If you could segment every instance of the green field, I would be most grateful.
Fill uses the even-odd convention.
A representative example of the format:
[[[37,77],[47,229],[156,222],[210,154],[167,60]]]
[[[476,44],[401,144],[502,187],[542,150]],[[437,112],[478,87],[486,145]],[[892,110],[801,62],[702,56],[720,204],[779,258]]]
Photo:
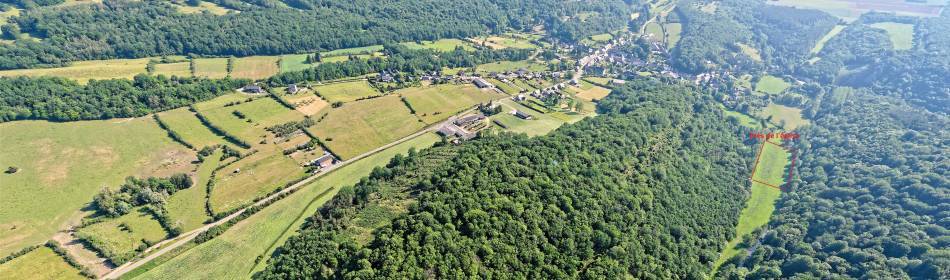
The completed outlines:
[[[832,30],[820,39],[812,49],[810,53],[815,54],[819,53],[826,43],[832,38],[841,32],[846,26],[844,25],[836,25]]]
[[[304,115],[298,111],[288,109],[270,97],[262,97],[256,98],[252,101],[230,106],[222,106],[227,103],[222,101],[244,100],[250,96],[238,93],[219,97],[212,100],[196,104],[199,112],[211,122],[248,143],[258,143],[266,134],[265,127],[303,119]],[[234,114],[235,110],[245,115],[244,120]]]
[[[806,9],[817,9],[846,20],[850,21],[856,19],[862,14],[871,10],[879,12],[892,12],[901,15],[920,17],[931,17],[939,15],[940,8],[920,9],[922,5],[900,0],[880,0],[876,1],[856,0],[774,0],[765,2],[769,4],[796,7]],[[944,4],[947,2],[931,2],[931,4]],[[876,5],[872,2],[880,2],[880,5]],[[865,2],[863,6],[860,2]]]
[[[578,87],[569,87],[569,89],[573,88],[576,93],[576,97],[582,100],[589,101],[595,100],[599,100],[607,96],[612,90],[606,88],[595,85],[585,80],[581,80]]]
[[[666,32],[668,48],[672,49],[677,43],[679,41],[682,30],[682,23],[667,23],[663,25]]]
[[[661,25],[655,22],[650,22],[646,25],[645,29],[645,33],[648,34],[652,34],[653,41],[654,40],[658,40],[656,41],[662,40],[665,36]]]
[[[755,90],[759,92],[770,94],[780,94],[791,85],[782,79],[781,78],[769,75],[766,75],[761,77],[755,85]]]
[[[523,60],[521,61],[501,61],[493,63],[482,64],[477,66],[477,70],[481,72],[496,72],[515,71],[519,69],[524,68],[530,71],[544,71],[548,69],[545,65],[527,60]]]
[[[397,96],[390,95],[383,97],[351,102],[329,112],[325,119],[309,129],[313,134],[321,138],[330,150],[344,159],[348,159],[411,134],[424,127],[424,123],[414,116]]]
[[[189,68],[190,62],[177,62],[178,63],[155,64],[155,73],[153,74],[160,75],[172,76],[187,77],[191,77],[191,73]]]
[[[512,35],[508,35],[500,36],[493,36],[485,38],[483,37],[468,39],[472,42],[476,44],[481,44],[493,49],[513,48],[522,49],[533,49],[538,47],[530,42],[530,40],[526,38],[522,38],[516,35]]]
[[[149,58],[142,58],[140,59],[122,59],[102,60],[80,61],[72,63],[72,65],[64,67],[27,69],[7,70],[0,71],[0,76],[54,76],[67,78],[76,80],[81,83],[85,83],[91,79],[100,79],[131,78],[136,75],[146,72],[146,68]]]
[[[206,1],[201,1],[199,6],[195,7],[187,5],[176,5],[179,12],[187,14],[203,13],[206,12],[216,15],[224,15],[232,11],[238,12],[237,11],[225,8],[213,3]]]
[[[228,166],[216,173],[214,184],[210,197],[211,210],[216,214],[232,210],[250,203],[256,198],[264,196],[277,189],[284,187],[287,183],[305,175],[305,170],[294,160],[284,155],[274,146],[258,147],[262,150]]]
[[[314,89],[317,93],[331,103],[336,102],[350,102],[361,98],[365,98],[371,96],[380,95],[381,93],[370,85],[367,81],[361,80],[353,81],[330,83],[323,85],[315,86]]]
[[[914,29],[914,25],[901,23],[889,22],[882,22],[871,24],[871,27],[882,29],[887,32],[893,45],[895,50],[907,50],[913,48]]]
[[[81,275],[79,270],[69,265],[62,257],[58,255],[51,249],[45,246],[42,246],[26,254],[0,265],[0,279],[36,279],[79,280],[88,278]]]
[[[223,150],[219,148],[211,155],[204,158],[204,162],[201,163],[194,177],[195,184],[190,188],[178,191],[169,198],[166,203],[166,208],[171,221],[173,225],[181,227],[182,232],[187,232],[197,228],[204,224],[204,222],[211,218],[206,212],[207,185],[213,170],[219,165]]]
[[[547,114],[542,114],[528,108],[509,99],[500,101],[503,107],[503,112],[491,117],[492,120],[500,122],[505,125],[504,129],[510,131],[518,133],[524,133],[530,136],[544,135],[563,125],[565,121]],[[529,114],[534,118],[528,120],[523,120],[509,113],[516,109]]]
[[[720,107],[723,112],[725,117],[733,117],[737,119],[740,125],[754,129],[761,129],[762,127],[760,122],[756,119],[748,115],[738,112],[729,110],[724,107],[720,103]]]
[[[195,76],[201,77],[216,78],[223,78],[228,75],[227,68],[227,62],[228,58],[204,58],[200,59],[195,59]]]
[[[101,244],[91,243],[91,245],[101,252],[110,252],[105,254],[115,256],[121,256],[129,254],[134,254],[137,249],[144,246],[150,246],[144,242],[155,243],[165,239],[168,235],[158,221],[154,220],[151,214],[139,208],[140,209],[133,210],[128,214],[112,219],[90,225],[79,229],[76,233],[77,237],[84,238],[84,236],[90,236],[103,242]]]
[[[310,64],[306,63],[306,57],[313,54],[294,54],[292,55],[285,55],[281,56],[281,65],[279,70],[281,73],[286,72],[298,71],[310,68],[319,65],[318,63]]]
[[[227,143],[227,140],[215,134],[204,125],[200,121],[188,108],[181,108],[163,112],[158,114],[161,121],[166,124],[170,130],[174,131],[186,142],[192,145],[197,149],[208,146]]]
[[[761,61],[761,56],[758,50],[755,48],[746,44],[740,43],[735,44],[738,46],[743,54],[745,54],[755,61]]]
[[[399,90],[395,93],[406,98],[419,117],[428,124],[431,124],[443,120],[465,109],[476,105],[480,103],[485,103],[504,96],[492,90],[481,90],[470,84],[457,85],[451,84],[443,84],[420,87],[413,87]]]
[[[197,246],[142,274],[138,279],[249,279],[252,273],[262,269],[273,250],[282,245],[286,239],[295,234],[303,222],[335,194],[339,187],[355,184],[361,178],[368,175],[374,167],[385,165],[395,154],[404,154],[411,148],[422,149],[430,146],[439,140],[439,136],[428,133],[338,169],[303,187],[292,195],[277,202],[234,226],[220,236]],[[254,262],[260,257],[260,262]]]
[[[3,190],[0,200],[3,209],[0,213],[0,256],[4,256],[27,246],[44,242],[70,223],[76,223],[83,213],[79,210],[86,206],[104,186],[115,188],[128,176],[168,176],[174,173],[185,172],[193,168],[194,154],[182,145],[172,141],[150,116],[133,119],[120,119],[58,123],[42,121],[20,121],[0,123],[0,160],[0,165],[17,167],[21,170],[14,174],[0,174],[0,186]]]
[[[614,37],[612,35],[608,33],[603,33],[605,34],[599,34],[590,36],[590,40],[597,42],[605,42],[610,40]]]
[[[770,122],[786,129],[793,130],[808,123],[808,121],[802,118],[802,109],[770,103],[759,115],[764,118],[772,117]]]
[[[745,235],[749,234],[768,223],[769,219],[775,208],[775,203],[781,195],[781,191],[777,189],[757,182],[753,182],[750,191],[750,196],[740,216],[736,229],[736,236],[727,245],[714,265],[714,272],[722,264],[738,254],[743,253],[746,249],[737,247]],[[789,164],[790,154],[782,148],[772,144],[759,143],[766,146],[761,148],[761,154],[754,173],[754,178],[780,187],[784,182],[786,173],[784,168]],[[774,143],[780,143],[773,139]]]
[[[469,43],[459,39],[441,39],[436,41],[421,41],[421,43],[411,42],[401,43],[411,49],[431,49],[445,52],[452,51],[456,49],[456,47],[461,47],[467,51],[472,51],[476,49]]]
[[[321,53],[322,57],[339,56],[343,56],[351,54],[369,54],[383,50],[383,45],[371,45],[371,46],[340,49],[330,51]]]
[[[250,57],[243,57],[235,60],[234,67],[231,73],[231,76],[237,78],[245,78],[254,80],[267,78],[278,73],[280,69],[278,68],[277,63],[278,56],[252,56]]]
[[[488,79],[488,81],[497,87],[497,88],[510,95],[514,95],[519,93],[520,91],[521,90],[513,86],[495,79]]]

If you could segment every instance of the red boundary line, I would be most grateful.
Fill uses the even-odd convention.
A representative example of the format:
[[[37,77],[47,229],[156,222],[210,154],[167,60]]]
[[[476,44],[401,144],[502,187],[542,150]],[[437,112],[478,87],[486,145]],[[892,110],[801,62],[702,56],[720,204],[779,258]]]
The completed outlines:
[[[787,151],[792,154],[791,164],[789,168],[789,173],[785,182],[784,187],[788,188],[790,186],[796,159],[797,157],[797,149],[792,149],[770,141],[766,139],[760,148],[759,152],[756,159],[750,179],[751,181],[759,183],[782,191],[783,188],[775,185],[754,179],[754,175],[760,160],[761,154],[763,153],[766,143],[774,145]]]
[[[781,187],[777,186],[761,181],[753,179],[751,180],[754,182],[759,183],[770,187],[775,188],[781,191],[782,189]]]
[[[786,180],[785,188],[789,189],[792,182],[793,173],[797,156],[797,149],[791,149],[790,152],[792,153],[792,157],[791,164],[789,168],[789,174]]]
[[[760,158],[762,153],[764,149],[765,144],[763,143],[764,144],[760,147],[760,151],[759,151],[753,168],[752,173],[750,176],[750,179],[753,180],[755,172],[759,163]]]

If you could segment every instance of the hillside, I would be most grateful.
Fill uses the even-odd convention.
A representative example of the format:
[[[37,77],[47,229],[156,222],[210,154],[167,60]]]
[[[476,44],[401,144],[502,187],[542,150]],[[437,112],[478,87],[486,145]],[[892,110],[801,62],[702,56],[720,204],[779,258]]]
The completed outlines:
[[[688,94],[692,90],[645,81],[615,90],[600,106],[601,116],[565,126],[547,136],[532,138],[507,134],[493,135],[456,147],[438,147],[392,161],[386,169],[379,169],[354,187],[344,189],[304,225],[299,236],[291,237],[256,279],[326,278],[524,277],[533,279],[619,277],[703,278],[720,248],[730,236],[743,201],[734,198],[746,196],[750,148],[739,143],[737,128],[727,124],[714,105],[707,100]],[[445,149],[457,149],[454,161],[441,159]],[[716,161],[706,160],[716,153]]]

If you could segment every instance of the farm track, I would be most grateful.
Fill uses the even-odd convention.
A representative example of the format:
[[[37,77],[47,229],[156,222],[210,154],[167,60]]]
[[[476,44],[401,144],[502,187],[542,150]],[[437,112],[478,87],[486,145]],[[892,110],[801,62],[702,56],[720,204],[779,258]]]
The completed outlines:
[[[144,251],[145,253],[154,252],[140,259],[134,260],[120,266],[110,271],[100,278],[107,279],[117,279],[123,275],[139,267],[160,256],[189,243],[200,234],[218,225],[223,224],[239,216],[250,207],[262,205],[276,199],[285,193],[293,191],[307,185],[313,181],[342,167],[397,145],[415,138],[424,134],[436,131],[442,124],[454,121],[455,115],[442,122],[432,124],[419,131],[395,141],[329,167],[328,170],[315,174],[295,184],[269,196],[232,214],[214,222],[183,234],[176,238],[162,241],[155,244]],[[457,116],[470,113],[473,109],[468,109],[456,115]]]
[[[107,259],[98,256],[98,253],[88,249],[79,239],[75,237],[75,232],[71,230],[60,231],[51,238],[59,244],[66,250],[67,255],[68,254],[82,266],[88,269],[93,274],[100,278],[115,268]]]

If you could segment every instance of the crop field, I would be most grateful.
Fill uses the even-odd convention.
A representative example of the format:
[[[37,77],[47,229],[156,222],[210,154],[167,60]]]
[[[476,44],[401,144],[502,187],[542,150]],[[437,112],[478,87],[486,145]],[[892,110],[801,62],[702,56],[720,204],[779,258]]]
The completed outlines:
[[[275,146],[260,147],[264,149],[239,161],[229,165],[217,172],[210,198],[213,213],[222,213],[239,207],[251,202],[255,198],[265,195],[276,189],[283,187],[286,183],[305,175],[304,169],[292,159],[283,155]]]
[[[203,225],[205,221],[211,218],[207,213],[205,206],[205,202],[207,195],[207,185],[214,169],[219,165],[222,154],[222,149],[218,148],[212,155],[205,157],[204,161],[199,166],[196,173],[193,177],[195,184],[187,189],[181,190],[172,195],[166,203],[166,208],[171,221],[173,225],[181,226],[182,232],[187,232]]]
[[[739,47],[742,53],[750,57],[752,60],[757,61],[762,61],[761,56],[758,50],[755,48],[746,44],[740,43],[735,44]]]
[[[777,0],[775,1],[767,1],[769,4],[821,10],[838,17],[848,20],[852,20],[858,18],[862,13],[873,10],[880,12],[893,12],[899,15],[903,15],[921,17],[931,17],[938,16],[942,7],[946,5],[946,2],[927,1],[929,3],[914,3],[901,0],[878,0],[874,1],[860,0]]]
[[[250,57],[243,57],[235,60],[234,67],[231,73],[231,76],[237,78],[247,78],[253,80],[267,78],[278,73],[280,69],[277,66],[277,57],[273,56],[252,56]]]
[[[188,108],[180,108],[164,112],[158,114],[159,118],[173,131],[174,131],[186,142],[192,145],[197,149],[211,145],[227,143],[227,140],[215,134],[204,125],[200,121]]]
[[[0,71],[0,76],[54,76],[67,78],[75,80],[81,83],[85,83],[92,79],[102,79],[131,78],[136,75],[146,72],[146,68],[149,58],[143,58],[139,59],[121,59],[82,61],[74,62],[71,66],[52,68],[22,69]]]
[[[444,84],[419,87],[413,87],[399,90],[395,93],[405,98],[409,103],[419,117],[426,123],[431,124],[445,119],[455,114],[460,111],[480,103],[484,103],[504,96],[494,91],[482,90],[470,84],[457,85],[451,84]]]
[[[234,226],[220,236],[197,246],[157,265],[152,269],[141,275],[139,279],[249,279],[252,273],[261,270],[274,249],[280,246],[290,237],[296,234],[302,223],[335,194],[340,187],[355,184],[361,178],[369,175],[373,168],[385,165],[395,154],[404,154],[411,148],[422,149],[430,146],[439,140],[439,136],[429,133],[420,136],[338,169],[303,187],[292,195],[277,202]],[[237,267],[254,269],[233,269]]]
[[[913,48],[914,28],[913,24],[909,24],[890,22],[881,22],[869,25],[872,27],[885,30],[889,36],[895,50],[907,50]]]
[[[780,94],[791,85],[782,79],[781,78],[769,75],[766,75],[761,77],[755,85],[755,90],[759,92],[770,94]]]
[[[580,80],[580,85],[577,91],[576,97],[582,100],[588,101],[599,100],[607,96],[612,90],[592,84],[584,80]]]
[[[415,117],[396,95],[387,96],[348,103],[331,111],[323,121],[309,128],[310,132],[321,138],[330,150],[344,159],[348,159],[406,136],[424,127],[424,123]]]
[[[836,25],[832,30],[820,39],[812,49],[810,53],[815,54],[819,53],[826,43],[832,38],[841,32],[846,26],[844,25]]]
[[[666,33],[667,38],[668,48],[672,49],[677,43],[679,41],[682,29],[682,23],[665,23],[664,26]]]
[[[183,146],[171,140],[151,117],[131,119],[120,119],[58,123],[42,121],[21,121],[0,123],[0,160],[4,166],[16,166],[21,170],[14,174],[0,174],[3,193],[0,197],[0,204],[4,207],[0,214],[0,255],[4,256],[29,245],[42,243],[69,223],[75,223],[84,212],[79,211],[105,186],[115,188],[128,176],[146,176],[188,171],[192,169],[193,153]]]
[[[204,58],[200,59],[195,59],[195,66],[196,70],[194,75],[200,77],[217,78],[223,78],[228,75],[227,68],[227,58]]]
[[[566,123],[564,121],[546,114],[542,114],[528,108],[509,99],[500,101],[503,107],[503,112],[491,117],[493,121],[497,120],[506,126],[506,130],[518,133],[524,133],[530,136],[544,135]],[[509,113],[516,109],[529,114],[534,118],[528,120],[523,120]]]
[[[736,229],[736,237],[729,242],[714,265],[714,270],[731,258],[743,252],[745,249],[737,247],[745,235],[751,234],[754,230],[763,226],[768,223],[769,219],[775,208],[775,203],[781,195],[781,190],[753,181],[750,191],[750,196],[740,216]],[[784,148],[768,143],[760,143],[761,147],[758,163],[755,168],[752,178],[780,187],[785,181],[785,167],[789,164],[790,154]],[[777,141],[773,139],[768,141]]]
[[[519,69],[524,68],[530,71],[543,71],[548,70],[546,66],[542,64],[527,60],[523,60],[521,61],[501,61],[492,63],[482,64],[477,66],[477,70],[481,72],[496,72],[515,71]]]
[[[297,120],[303,119],[303,114],[295,110],[290,110],[269,97],[262,97],[256,98],[252,101],[229,106],[222,105],[235,100],[244,100],[249,96],[242,94],[233,94],[216,98],[196,105],[199,111],[212,123],[235,135],[248,143],[258,143],[260,138],[266,135],[265,127]],[[237,116],[234,112],[239,112],[245,116],[243,119]]]
[[[279,70],[281,73],[286,72],[298,71],[313,67],[319,65],[318,63],[310,64],[306,63],[306,57],[313,54],[294,54],[292,55],[285,55],[281,56],[281,65]]]
[[[310,116],[315,115],[329,106],[329,103],[315,95],[309,91],[299,92],[293,95],[284,95],[280,97],[294,106],[297,111],[305,115]]]
[[[447,52],[452,51],[456,49],[456,47],[461,47],[467,51],[472,51],[476,49],[469,43],[459,39],[442,39],[435,41],[422,41],[421,43],[411,42],[401,43],[411,49],[431,49],[439,51]]]
[[[7,279],[48,279],[71,280],[82,280],[87,278],[81,275],[79,270],[71,266],[60,256],[51,249],[45,246],[42,246],[26,254],[0,265],[0,278]]]
[[[111,252],[117,256],[134,252],[139,247],[148,245],[144,241],[155,243],[166,238],[167,234],[158,221],[154,220],[152,215],[140,208],[132,211],[128,214],[84,227],[77,230],[76,236],[92,236],[104,243],[92,246],[101,246],[98,250],[106,252]]]
[[[336,102],[350,102],[362,98],[364,98],[382,94],[374,88],[365,80],[359,80],[357,81],[352,81],[333,83],[328,83],[324,85],[315,86],[313,90],[331,103]]]
[[[802,114],[802,109],[771,103],[760,113],[760,117],[766,118],[771,117],[771,122],[779,126],[789,130],[793,130],[806,124],[809,124],[807,120],[803,119]]]

